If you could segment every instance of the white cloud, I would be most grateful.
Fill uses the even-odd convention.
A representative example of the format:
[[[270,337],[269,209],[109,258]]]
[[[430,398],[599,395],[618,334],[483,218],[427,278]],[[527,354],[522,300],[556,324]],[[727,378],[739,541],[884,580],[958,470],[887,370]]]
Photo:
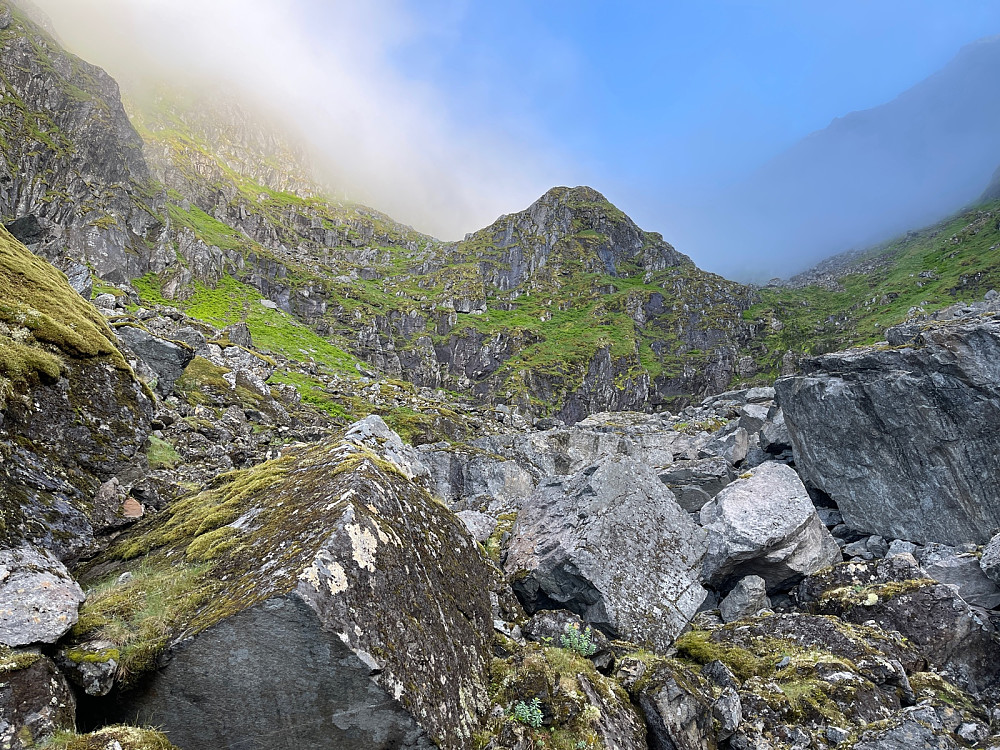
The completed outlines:
[[[432,44],[441,39],[442,30],[423,27],[395,0],[355,2],[226,0],[34,0],[51,18],[60,37],[72,50],[123,80],[162,76],[230,85],[264,102],[268,108],[305,134],[311,148],[322,154],[332,181],[350,195],[430,234],[450,239],[486,225],[499,215],[522,208],[554,183],[573,181],[553,145],[538,137],[530,143],[517,142],[485,125],[474,132],[458,127],[452,114],[462,105],[425,82],[409,80],[391,64],[391,51],[402,42],[420,41]],[[451,5],[452,13],[461,13],[460,5]]]

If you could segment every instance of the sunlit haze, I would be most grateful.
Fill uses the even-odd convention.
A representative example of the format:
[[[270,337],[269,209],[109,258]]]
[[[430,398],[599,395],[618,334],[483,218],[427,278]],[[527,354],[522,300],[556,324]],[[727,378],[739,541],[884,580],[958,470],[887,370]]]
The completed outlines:
[[[441,239],[456,239],[528,204],[552,185],[590,184],[646,228],[660,233],[702,266],[735,278],[756,279],[793,273],[831,253],[933,220],[973,199],[1000,161],[1000,138],[991,140],[1000,112],[967,112],[929,128],[878,166],[875,177],[856,171],[869,162],[861,142],[835,135],[799,142],[847,113],[883,105],[949,64],[965,44],[1000,32],[1000,5],[990,3],[852,0],[834,4],[787,2],[505,2],[374,0],[352,3],[323,0],[35,0],[69,48],[108,70],[133,94],[158,80],[229,87],[275,114],[316,153],[317,169],[335,190]],[[894,139],[904,115],[891,112],[874,120],[870,131]],[[914,104],[905,121],[921,120],[920,106],[956,107],[933,92]],[[872,192],[852,195],[855,178]],[[991,80],[1000,71],[975,69]]]

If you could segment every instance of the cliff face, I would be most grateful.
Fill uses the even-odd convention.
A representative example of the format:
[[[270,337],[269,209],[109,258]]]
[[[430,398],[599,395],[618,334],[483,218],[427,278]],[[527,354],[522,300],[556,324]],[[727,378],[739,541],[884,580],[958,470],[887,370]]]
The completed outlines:
[[[162,270],[168,261],[161,210],[163,197],[156,188],[143,157],[143,145],[122,109],[118,86],[105,72],[65,52],[43,31],[15,9],[9,25],[0,32],[0,83],[3,89],[0,111],[3,157],[0,161],[0,214],[20,239],[79,278],[87,276],[80,266],[90,267],[103,278],[121,283],[153,269]]]

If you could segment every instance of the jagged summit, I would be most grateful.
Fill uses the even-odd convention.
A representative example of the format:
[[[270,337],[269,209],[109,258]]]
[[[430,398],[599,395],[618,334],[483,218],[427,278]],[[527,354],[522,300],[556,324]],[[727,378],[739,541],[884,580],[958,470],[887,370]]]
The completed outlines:
[[[463,246],[482,250],[490,248],[501,252],[513,273],[500,281],[501,288],[513,288],[527,280],[537,271],[554,262],[557,267],[556,272],[567,264],[582,264],[585,270],[617,277],[627,273],[663,271],[668,268],[694,266],[689,258],[677,251],[658,234],[644,231],[593,187],[553,187],[523,211],[502,216],[490,226],[469,236]],[[529,246],[533,251],[530,257],[524,254]]]

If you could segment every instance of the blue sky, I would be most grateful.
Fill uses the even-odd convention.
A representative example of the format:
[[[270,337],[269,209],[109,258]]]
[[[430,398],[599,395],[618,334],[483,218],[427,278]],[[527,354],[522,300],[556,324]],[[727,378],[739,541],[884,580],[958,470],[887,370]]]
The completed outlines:
[[[459,3],[439,1],[408,3],[409,12],[422,21],[427,32],[394,49],[392,59],[404,75],[449,93],[455,116],[471,127],[492,121],[526,139],[540,137],[571,153],[584,170],[616,189],[635,181],[640,190],[686,191],[730,180],[838,116],[883,103],[944,66],[964,43],[1000,32],[1000,3],[847,0],[835,3],[804,2],[544,2]]]
[[[130,76],[147,64],[173,69],[186,66],[198,82],[214,78],[239,85],[276,109],[322,152],[332,180],[341,190],[433,235],[451,240],[485,225],[501,214],[521,209],[553,184],[591,184],[649,230],[658,231],[707,269],[736,274],[732,260],[706,248],[685,218],[689,204],[710,202],[723,189],[835,117],[886,102],[944,66],[966,42],[1000,33],[1000,3],[963,0],[716,1],[654,2],[411,0],[213,0],[39,0],[70,47],[119,76]]]

